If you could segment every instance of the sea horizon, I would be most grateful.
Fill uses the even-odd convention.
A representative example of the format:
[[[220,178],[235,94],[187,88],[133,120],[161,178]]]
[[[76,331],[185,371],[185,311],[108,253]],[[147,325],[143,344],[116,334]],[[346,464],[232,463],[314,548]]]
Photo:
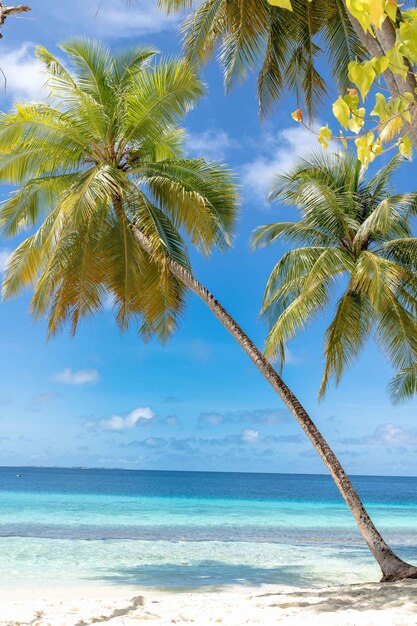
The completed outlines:
[[[233,474],[287,476],[316,476],[331,477],[328,472],[279,472],[251,471],[218,470],[170,469],[130,468],[116,466],[74,465],[0,465],[0,470],[9,468],[18,469],[43,469],[80,470],[92,470],[138,472],[159,472],[215,474]],[[408,478],[413,479],[417,478],[417,474],[383,474],[361,473],[347,472],[348,476],[355,477],[386,478]]]

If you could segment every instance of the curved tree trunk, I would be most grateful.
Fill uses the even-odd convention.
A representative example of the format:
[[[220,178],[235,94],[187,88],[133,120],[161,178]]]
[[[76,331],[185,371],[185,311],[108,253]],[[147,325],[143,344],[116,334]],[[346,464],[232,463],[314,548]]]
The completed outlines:
[[[395,581],[407,578],[417,578],[417,568],[410,565],[400,559],[386,543],[371,520],[358,494],[339,461],[301,404],[262,353],[223,307],[205,287],[197,281],[189,271],[172,259],[168,259],[168,264],[173,275],[204,302],[238,343],[284,402],[306,434],[323,461],[345,501],[351,510],[361,533],[382,571],[382,581]],[[135,225],[130,223],[133,235],[138,244],[148,253],[152,255],[152,248],[147,238]]]

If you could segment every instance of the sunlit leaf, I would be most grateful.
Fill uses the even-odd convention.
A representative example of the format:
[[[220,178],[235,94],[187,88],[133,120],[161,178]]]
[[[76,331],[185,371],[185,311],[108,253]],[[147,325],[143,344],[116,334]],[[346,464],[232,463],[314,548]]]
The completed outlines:
[[[368,61],[361,63],[353,62],[349,63],[349,78],[359,89],[362,99],[364,99],[368,93],[375,79],[375,73],[372,61]]]
[[[332,105],[332,110],[334,115],[339,122],[343,128],[347,129],[349,121],[350,114],[350,110],[348,105],[343,98],[339,97]]]
[[[292,11],[292,5],[291,0],[269,0],[269,3],[273,6],[274,6]]]

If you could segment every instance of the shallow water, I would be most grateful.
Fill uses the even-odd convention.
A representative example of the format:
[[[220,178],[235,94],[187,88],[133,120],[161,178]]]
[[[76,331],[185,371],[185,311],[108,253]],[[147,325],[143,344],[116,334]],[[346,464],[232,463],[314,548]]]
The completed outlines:
[[[212,586],[269,584],[312,585],[377,580],[378,572],[355,528],[354,520],[328,476],[249,474],[22,468],[0,468],[0,585],[96,584],[100,583],[123,584],[176,589],[198,589]],[[381,477],[355,477],[354,482],[379,528],[404,558],[417,561],[417,478]]]

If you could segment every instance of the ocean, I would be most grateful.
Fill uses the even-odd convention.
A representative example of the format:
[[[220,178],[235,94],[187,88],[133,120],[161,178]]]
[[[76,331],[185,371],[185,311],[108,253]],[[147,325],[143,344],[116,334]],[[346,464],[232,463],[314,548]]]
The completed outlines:
[[[379,571],[356,529],[352,516],[328,476],[311,475],[226,473],[0,467],[0,586],[102,585],[129,585],[172,590],[222,588],[229,586],[267,584],[309,586],[379,580]],[[353,481],[380,531],[403,558],[417,563],[417,478],[355,476]]]

